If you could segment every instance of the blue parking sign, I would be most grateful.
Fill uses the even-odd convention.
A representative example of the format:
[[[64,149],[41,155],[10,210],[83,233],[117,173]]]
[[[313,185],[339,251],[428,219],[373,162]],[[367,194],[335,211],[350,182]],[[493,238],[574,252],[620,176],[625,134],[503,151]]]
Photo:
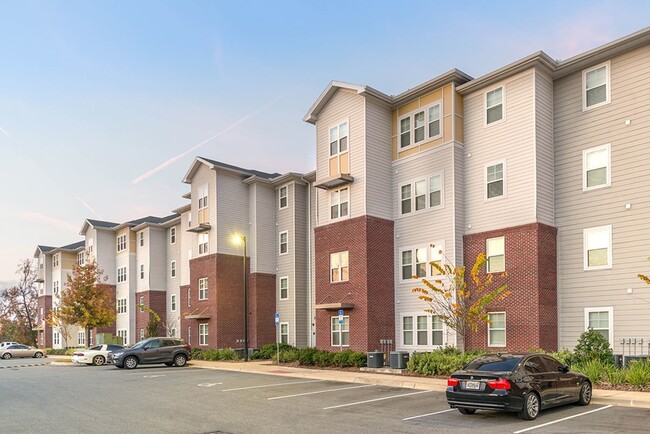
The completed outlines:
[[[280,321],[279,313],[275,313],[274,317],[275,321],[275,325],[279,327]]]

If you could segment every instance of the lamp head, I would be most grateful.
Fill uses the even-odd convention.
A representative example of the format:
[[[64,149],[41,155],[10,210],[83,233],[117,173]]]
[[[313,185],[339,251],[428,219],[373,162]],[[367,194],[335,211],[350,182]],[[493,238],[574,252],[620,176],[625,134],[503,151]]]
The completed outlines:
[[[246,237],[242,235],[236,234],[232,236],[232,242],[236,245],[246,244]]]

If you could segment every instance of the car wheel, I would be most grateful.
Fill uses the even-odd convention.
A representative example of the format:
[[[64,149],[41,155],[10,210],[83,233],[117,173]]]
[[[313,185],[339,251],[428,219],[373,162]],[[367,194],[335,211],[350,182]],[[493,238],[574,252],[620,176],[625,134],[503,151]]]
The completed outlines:
[[[522,420],[534,420],[538,416],[540,409],[540,402],[539,398],[537,394],[531,391],[525,398],[523,407],[519,415]]]
[[[471,415],[475,413],[476,411],[476,409],[470,408],[458,408],[458,411],[462,414],[467,415]]]
[[[178,367],[181,367],[185,365],[187,361],[187,359],[185,355],[183,354],[179,354],[174,357],[174,359],[173,364]]]
[[[590,402],[592,397],[592,387],[590,383],[586,381],[585,381],[580,388],[578,404],[584,406],[589,405]]]
[[[43,357],[43,353],[41,352],[36,352],[34,355],[35,358],[41,358]]]
[[[128,369],[133,369],[137,367],[138,363],[137,359],[134,357],[131,356],[124,359],[123,365]]]
[[[94,366],[100,366],[104,364],[105,363],[105,359],[104,357],[100,355],[97,355],[93,357],[92,361]]]
[[[11,359],[12,357],[12,355],[10,353],[6,353],[2,355],[2,358],[6,360]]]

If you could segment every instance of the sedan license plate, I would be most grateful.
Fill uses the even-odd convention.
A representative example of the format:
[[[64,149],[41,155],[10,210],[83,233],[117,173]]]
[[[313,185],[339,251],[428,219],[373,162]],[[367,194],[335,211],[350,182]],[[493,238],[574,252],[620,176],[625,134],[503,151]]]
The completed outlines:
[[[467,381],[465,384],[465,389],[476,390],[480,390],[480,382],[478,381]]]

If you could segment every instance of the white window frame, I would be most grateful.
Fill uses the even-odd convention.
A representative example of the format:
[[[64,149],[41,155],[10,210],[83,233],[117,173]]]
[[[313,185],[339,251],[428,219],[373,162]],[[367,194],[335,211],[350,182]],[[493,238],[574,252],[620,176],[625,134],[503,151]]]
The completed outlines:
[[[505,160],[500,160],[502,161],[497,161],[484,165],[484,201],[489,201],[498,200],[507,197],[507,184],[506,179],[507,173]],[[502,194],[498,196],[488,197],[488,186],[490,183],[497,182],[497,180],[488,181],[488,169],[498,165],[502,163],[502,178],[500,179],[502,183]]]
[[[119,267],[117,270],[117,284],[127,282],[127,267]]]
[[[439,315],[423,314],[420,312],[409,312],[401,315],[400,328],[401,328],[400,341],[402,347],[407,348],[421,349],[428,348],[442,348],[445,344],[445,327],[444,322],[441,321],[441,329],[433,329],[434,320],[433,322],[433,317],[439,317]],[[422,329],[418,328],[418,317],[426,317],[426,329]],[[435,331],[441,333],[442,343],[439,345],[434,343],[434,335]],[[426,343],[421,343],[418,332],[426,331]],[[409,317],[411,321],[411,328],[409,329],[405,328],[404,320]],[[411,333],[411,344],[406,343],[406,333]]]
[[[85,331],[78,331],[77,342],[78,345],[85,345]]]
[[[608,61],[583,70],[582,75],[582,110],[586,111],[609,104],[611,101],[611,63],[612,62]],[[605,101],[591,105],[592,106],[587,106],[587,75],[601,68],[606,66],[606,77],[605,81],[606,91],[606,97]]]
[[[503,320],[504,325],[503,328],[499,328],[493,327],[491,322],[487,322],[487,333],[488,347],[506,347],[507,343],[507,316],[505,311],[496,311],[494,312],[488,312],[488,318],[489,320],[491,315],[499,314],[503,314],[504,322]],[[503,344],[497,343],[492,344],[491,339],[491,331],[501,331],[501,329],[504,333]]]
[[[607,144],[603,145],[584,150],[582,155],[583,157],[582,177],[583,181],[583,191],[588,191],[602,188],[611,186],[611,144]],[[588,163],[588,157],[589,155],[599,151],[602,151],[605,150],[607,154],[607,161],[604,167],[606,170],[606,180],[604,184],[596,185],[591,187],[587,185]]]
[[[173,245],[176,243],[176,227],[171,227],[170,230],[170,244]]]
[[[339,316],[331,316],[330,336],[331,334],[331,347],[349,347],[350,337],[350,322],[349,315],[343,315],[343,324],[339,324]],[[348,344],[342,344],[344,334],[347,334],[348,340]],[[335,335],[338,335],[338,342],[340,343],[335,344],[334,339]],[[343,328],[347,325],[347,329]]]
[[[52,267],[55,268],[59,267],[59,255],[58,253],[52,256]]]
[[[171,312],[176,312],[177,308],[177,303],[176,294],[171,294],[170,297],[170,308]]]
[[[127,248],[127,236],[126,234],[122,234],[117,237],[116,242],[116,249],[118,253],[126,250]]]
[[[349,187],[344,187],[339,189],[330,191],[330,211],[329,216],[331,221],[337,220],[345,218],[349,218],[350,214],[350,191]],[[337,216],[335,217],[332,216],[332,212],[335,207]],[[343,192],[345,192],[345,200],[342,200]],[[343,214],[344,206],[345,203],[345,214]]]
[[[198,328],[199,332],[199,346],[207,346],[208,344],[208,335],[209,331],[208,327],[208,323],[201,323]]]
[[[349,281],[349,251],[342,251],[340,252],[335,252],[330,254],[330,283],[346,282]],[[338,279],[336,281],[334,278],[334,270],[337,270]],[[343,274],[344,270],[347,270],[346,276],[347,278],[343,280]]]
[[[205,184],[199,187],[198,186],[198,191],[197,210],[200,211],[207,209],[209,205],[209,191],[208,184]],[[199,218],[199,223],[202,223]],[[197,214],[198,217],[198,211]]]
[[[127,313],[127,299],[125,298],[121,298],[116,301],[117,306],[116,310],[118,315],[122,315]]]
[[[583,265],[585,271],[589,270],[608,269],[612,268],[612,225],[604,225],[602,226],[587,228],[583,229]],[[599,265],[589,266],[589,251],[588,238],[590,233],[597,233],[599,232],[607,233],[606,234],[608,242],[607,249],[607,265]]]
[[[177,337],[176,334],[176,328],[171,328],[170,333],[170,337]]]
[[[93,238],[89,238],[87,241],[87,247],[88,255],[92,255],[93,254],[94,240]]]
[[[436,271],[434,274],[434,269],[429,263],[433,261],[440,261],[442,266],[442,260],[445,249],[445,241],[438,242],[414,246],[403,247],[398,249],[399,255],[398,259],[399,263],[399,281],[402,283],[414,283],[413,277],[404,278],[404,268],[410,266],[412,276],[418,275],[418,280],[419,278],[431,278],[440,274]],[[424,264],[425,270],[424,276],[418,274],[418,264]],[[410,263],[404,263],[404,252],[410,252]],[[417,258],[417,252],[424,252],[424,258]],[[441,249],[443,254],[438,253]]]
[[[187,291],[187,306],[190,307],[191,307],[191,286],[188,286]]]
[[[289,298],[289,277],[287,276],[283,276],[279,278],[278,287],[279,299],[282,300],[288,300]],[[283,298],[282,293],[284,289],[285,291],[285,295]],[[286,286],[283,287],[283,283],[284,281]]]
[[[199,293],[198,299],[201,300],[207,300],[208,298],[208,277],[198,278],[198,295]]]
[[[288,186],[286,185],[279,188],[279,209],[284,209],[288,207]]]
[[[84,266],[85,264],[85,258],[86,252],[84,251],[80,251],[82,252],[77,253],[77,264],[80,266]]]
[[[54,281],[53,284],[53,294],[57,297],[59,297],[60,284],[59,281]]]
[[[486,260],[486,273],[498,273],[505,272],[506,268],[505,247],[505,239],[504,235],[499,237],[495,237],[489,238],[485,240]],[[501,269],[493,270],[490,266],[491,263],[490,260],[491,257],[497,257],[499,256],[503,256],[503,268]],[[502,253],[496,252],[490,252],[489,245],[491,240],[501,240],[502,246]]]
[[[484,126],[488,126],[498,124],[504,122],[506,118],[506,90],[504,84],[491,89],[485,92],[484,97]],[[501,118],[492,122],[488,122],[488,110],[492,108],[496,107],[501,104]],[[488,106],[488,94],[496,91],[501,88],[501,100],[500,104],[495,104],[491,106]]]
[[[329,158],[341,155],[345,153],[349,152],[350,142],[349,136],[350,132],[349,124],[348,120],[344,120],[331,127],[328,130],[328,141],[329,147],[328,152]],[[341,127],[346,124],[346,134],[341,136]],[[348,138],[345,142],[345,149],[342,150],[341,141],[344,138]],[[336,153],[332,153],[332,144],[336,141]],[[336,138],[337,139],[333,140],[332,131],[336,130]]]
[[[400,217],[413,215],[433,209],[444,208],[444,171],[439,171],[423,177],[408,181],[399,185],[397,194],[398,200],[398,210]],[[440,191],[440,204],[434,206],[431,202],[431,194],[436,191]],[[417,210],[417,197],[424,196],[425,200],[423,208]],[[440,181],[439,190],[432,190],[432,180],[439,177]],[[409,186],[410,195],[406,198],[403,197],[403,188]],[[410,203],[409,211],[404,213],[403,204],[406,200]],[[424,192],[418,192],[417,187],[418,183],[424,183]]]
[[[204,255],[209,253],[209,236],[208,232],[203,232],[198,235],[198,254],[200,255]]]
[[[589,313],[593,313],[608,312],[608,335],[609,343],[612,347],[614,346],[613,313],[613,307],[608,307],[584,308],[584,330],[587,331],[589,327]],[[593,329],[596,330],[603,330],[601,329]]]
[[[60,333],[55,331],[54,333],[53,331],[53,345],[60,345],[60,338],[61,334]]]
[[[143,328],[141,328],[140,331],[140,340],[144,340],[145,336],[145,332]]]
[[[287,322],[283,322],[281,323],[280,324],[280,343],[288,344],[289,342],[289,323]],[[283,328],[287,328],[284,331]]]
[[[122,338],[122,341],[124,346],[128,345],[128,334],[126,329],[118,329],[117,331],[117,335]]]
[[[441,100],[437,100],[425,106],[421,107],[399,117],[397,124],[397,142],[398,152],[408,149],[412,147],[421,145],[429,141],[442,137],[443,133],[443,106]],[[430,135],[430,124],[437,121],[439,125],[439,130],[438,134]],[[424,128],[423,138],[417,141],[415,137],[415,129]],[[434,106],[438,106],[438,118],[432,121],[430,111]],[[416,127],[416,115],[423,114],[423,125]],[[408,145],[402,145],[402,135],[407,133],[409,134],[409,141]],[[402,121],[408,118],[409,129],[402,132]]]
[[[176,261],[174,260],[170,262],[170,277],[172,278],[176,278],[177,272],[176,265]]]
[[[278,235],[278,253],[280,256],[285,255],[289,253],[289,242],[288,231],[281,231]],[[283,242],[283,234],[286,238]],[[285,250],[283,253],[283,245]]]
[[[142,231],[140,232],[139,233],[139,246],[142,247],[144,246],[144,232]]]
[[[141,280],[144,279],[145,275],[145,268],[144,264],[141,264],[140,267],[140,278]]]
[[[139,306],[140,304],[139,311],[141,313],[145,312],[144,311],[143,307],[145,303],[145,298],[144,296],[140,296],[139,299]]]

